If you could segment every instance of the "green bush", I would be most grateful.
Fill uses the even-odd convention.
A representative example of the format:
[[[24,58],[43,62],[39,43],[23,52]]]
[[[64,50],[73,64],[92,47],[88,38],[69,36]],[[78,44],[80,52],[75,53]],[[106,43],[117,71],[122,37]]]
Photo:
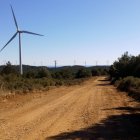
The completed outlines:
[[[94,69],[90,72],[92,72],[92,76],[99,76],[100,74],[99,70],[95,69]]]
[[[42,78],[47,77],[45,78],[50,78],[51,76],[50,72],[45,68],[40,68],[42,69],[38,70],[36,77],[37,78]]]
[[[114,62],[112,66],[110,68],[109,73],[111,77],[115,77],[115,79],[119,79],[120,77],[123,78],[128,76],[132,76],[139,77],[140,79],[140,55],[136,56],[134,56],[128,55],[128,52],[124,53],[119,59],[118,57],[118,60]]]
[[[139,101],[140,101],[140,78],[136,78],[132,76],[130,76],[125,78],[124,78],[120,80],[116,81],[117,88],[123,91],[127,91],[129,96],[133,97],[134,98]]]
[[[64,85],[64,81],[62,80],[55,79],[55,86],[60,86]]]
[[[7,75],[11,74],[18,75],[18,73],[16,69],[15,70],[15,66],[14,68],[11,63],[9,61],[6,63],[6,67],[5,65],[1,72],[2,75]]]
[[[53,72],[52,75],[53,78],[58,79],[73,79],[74,77],[74,76],[73,72],[69,69],[61,69],[61,70]]]
[[[35,78],[37,76],[37,72],[34,70],[30,70],[24,74],[24,77],[27,78]]]
[[[128,76],[130,77],[127,77],[121,80],[120,81],[118,85],[118,88],[124,91],[129,91],[131,88],[138,89],[140,88],[140,79],[139,78],[135,78],[132,76]]]
[[[92,74],[90,70],[85,68],[83,68],[79,70],[76,74],[76,78],[87,78],[92,76]]]

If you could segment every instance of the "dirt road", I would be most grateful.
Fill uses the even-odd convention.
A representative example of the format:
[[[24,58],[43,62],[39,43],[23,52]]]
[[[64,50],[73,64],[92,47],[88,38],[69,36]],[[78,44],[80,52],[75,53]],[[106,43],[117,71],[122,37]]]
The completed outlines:
[[[111,85],[109,85],[109,82],[105,80],[105,76],[91,79],[80,85],[68,87],[62,87],[54,89],[42,94],[36,93],[28,95],[16,96],[10,99],[0,99],[0,140],[38,140],[42,139],[49,140],[65,140],[63,139],[74,140],[97,140],[125,140],[140,139],[140,104],[134,101],[123,93],[118,91]]]

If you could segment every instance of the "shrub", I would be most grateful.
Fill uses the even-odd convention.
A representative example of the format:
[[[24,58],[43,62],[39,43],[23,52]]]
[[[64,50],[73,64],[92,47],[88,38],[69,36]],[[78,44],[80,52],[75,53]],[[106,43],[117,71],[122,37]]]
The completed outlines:
[[[7,65],[2,69],[1,74],[4,75],[14,74],[17,75],[18,73],[14,67],[13,67],[9,61],[5,64]]]
[[[92,74],[90,70],[85,68],[83,68],[79,70],[76,74],[76,78],[87,78],[92,76]]]
[[[135,78],[132,76],[128,76],[130,77],[127,77],[121,80],[120,81],[118,85],[118,89],[120,89],[124,91],[129,91],[131,88],[138,89],[140,88],[140,79],[139,78]]]
[[[140,101],[140,79],[139,78],[135,78],[135,77],[130,76],[128,77],[127,77],[123,79],[116,81],[117,85],[117,88],[123,91],[127,91],[129,96],[130,96],[139,101]]]
[[[128,52],[124,53],[119,59],[118,57],[118,60],[114,62],[112,66],[110,68],[109,73],[111,77],[115,77],[117,79],[121,77],[122,78],[129,76],[133,76],[138,77],[140,78],[140,55],[136,56],[134,56],[128,55]]]
[[[92,76],[99,76],[100,74],[100,72],[96,69],[94,69],[90,72],[92,72]]]
[[[30,70],[24,74],[24,77],[27,78],[35,78],[37,76],[37,72],[34,70]]]
[[[64,81],[56,79],[55,82],[55,86],[60,86],[64,85]]]
[[[50,78],[51,76],[50,72],[45,68],[41,68],[37,73],[36,79],[37,78],[41,78],[45,77]]]
[[[73,79],[74,77],[74,76],[73,72],[69,69],[61,69],[61,70],[53,72],[52,75],[53,78],[58,79]]]

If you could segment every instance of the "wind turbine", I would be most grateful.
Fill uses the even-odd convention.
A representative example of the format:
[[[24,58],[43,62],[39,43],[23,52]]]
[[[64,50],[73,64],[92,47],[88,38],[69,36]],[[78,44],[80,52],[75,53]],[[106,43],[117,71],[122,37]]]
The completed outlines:
[[[55,70],[57,66],[57,60],[54,61],[55,65]]]
[[[23,30],[19,30],[19,29],[16,18],[14,12],[14,11],[11,5],[10,4],[11,9],[15,24],[17,32],[16,30],[16,32],[11,38],[0,51],[0,52],[15,38],[18,34],[19,36],[19,56],[20,70],[20,74],[22,75],[23,74],[22,63],[21,49],[21,34],[23,33],[30,34],[34,35],[43,36],[43,35],[31,32]]]

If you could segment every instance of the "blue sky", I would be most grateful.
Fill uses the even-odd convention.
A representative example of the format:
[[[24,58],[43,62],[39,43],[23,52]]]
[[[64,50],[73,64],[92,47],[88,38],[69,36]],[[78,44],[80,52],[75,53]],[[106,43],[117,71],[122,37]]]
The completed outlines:
[[[20,28],[26,30],[46,35],[43,37],[36,36],[23,34],[22,37],[22,60],[23,64],[36,65],[54,65],[54,60],[57,60],[59,65],[73,65],[75,60],[75,64],[80,65],[84,65],[86,60],[87,65],[94,65],[98,62],[98,65],[102,65],[111,64],[126,51],[133,55],[137,55],[140,54],[140,0],[0,0],[0,43],[1,49],[5,44],[16,31],[11,11],[9,4],[13,6],[17,21]],[[6,61],[10,60],[14,64],[19,64],[18,43],[18,36],[0,53],[0,64],[4,64]]]

